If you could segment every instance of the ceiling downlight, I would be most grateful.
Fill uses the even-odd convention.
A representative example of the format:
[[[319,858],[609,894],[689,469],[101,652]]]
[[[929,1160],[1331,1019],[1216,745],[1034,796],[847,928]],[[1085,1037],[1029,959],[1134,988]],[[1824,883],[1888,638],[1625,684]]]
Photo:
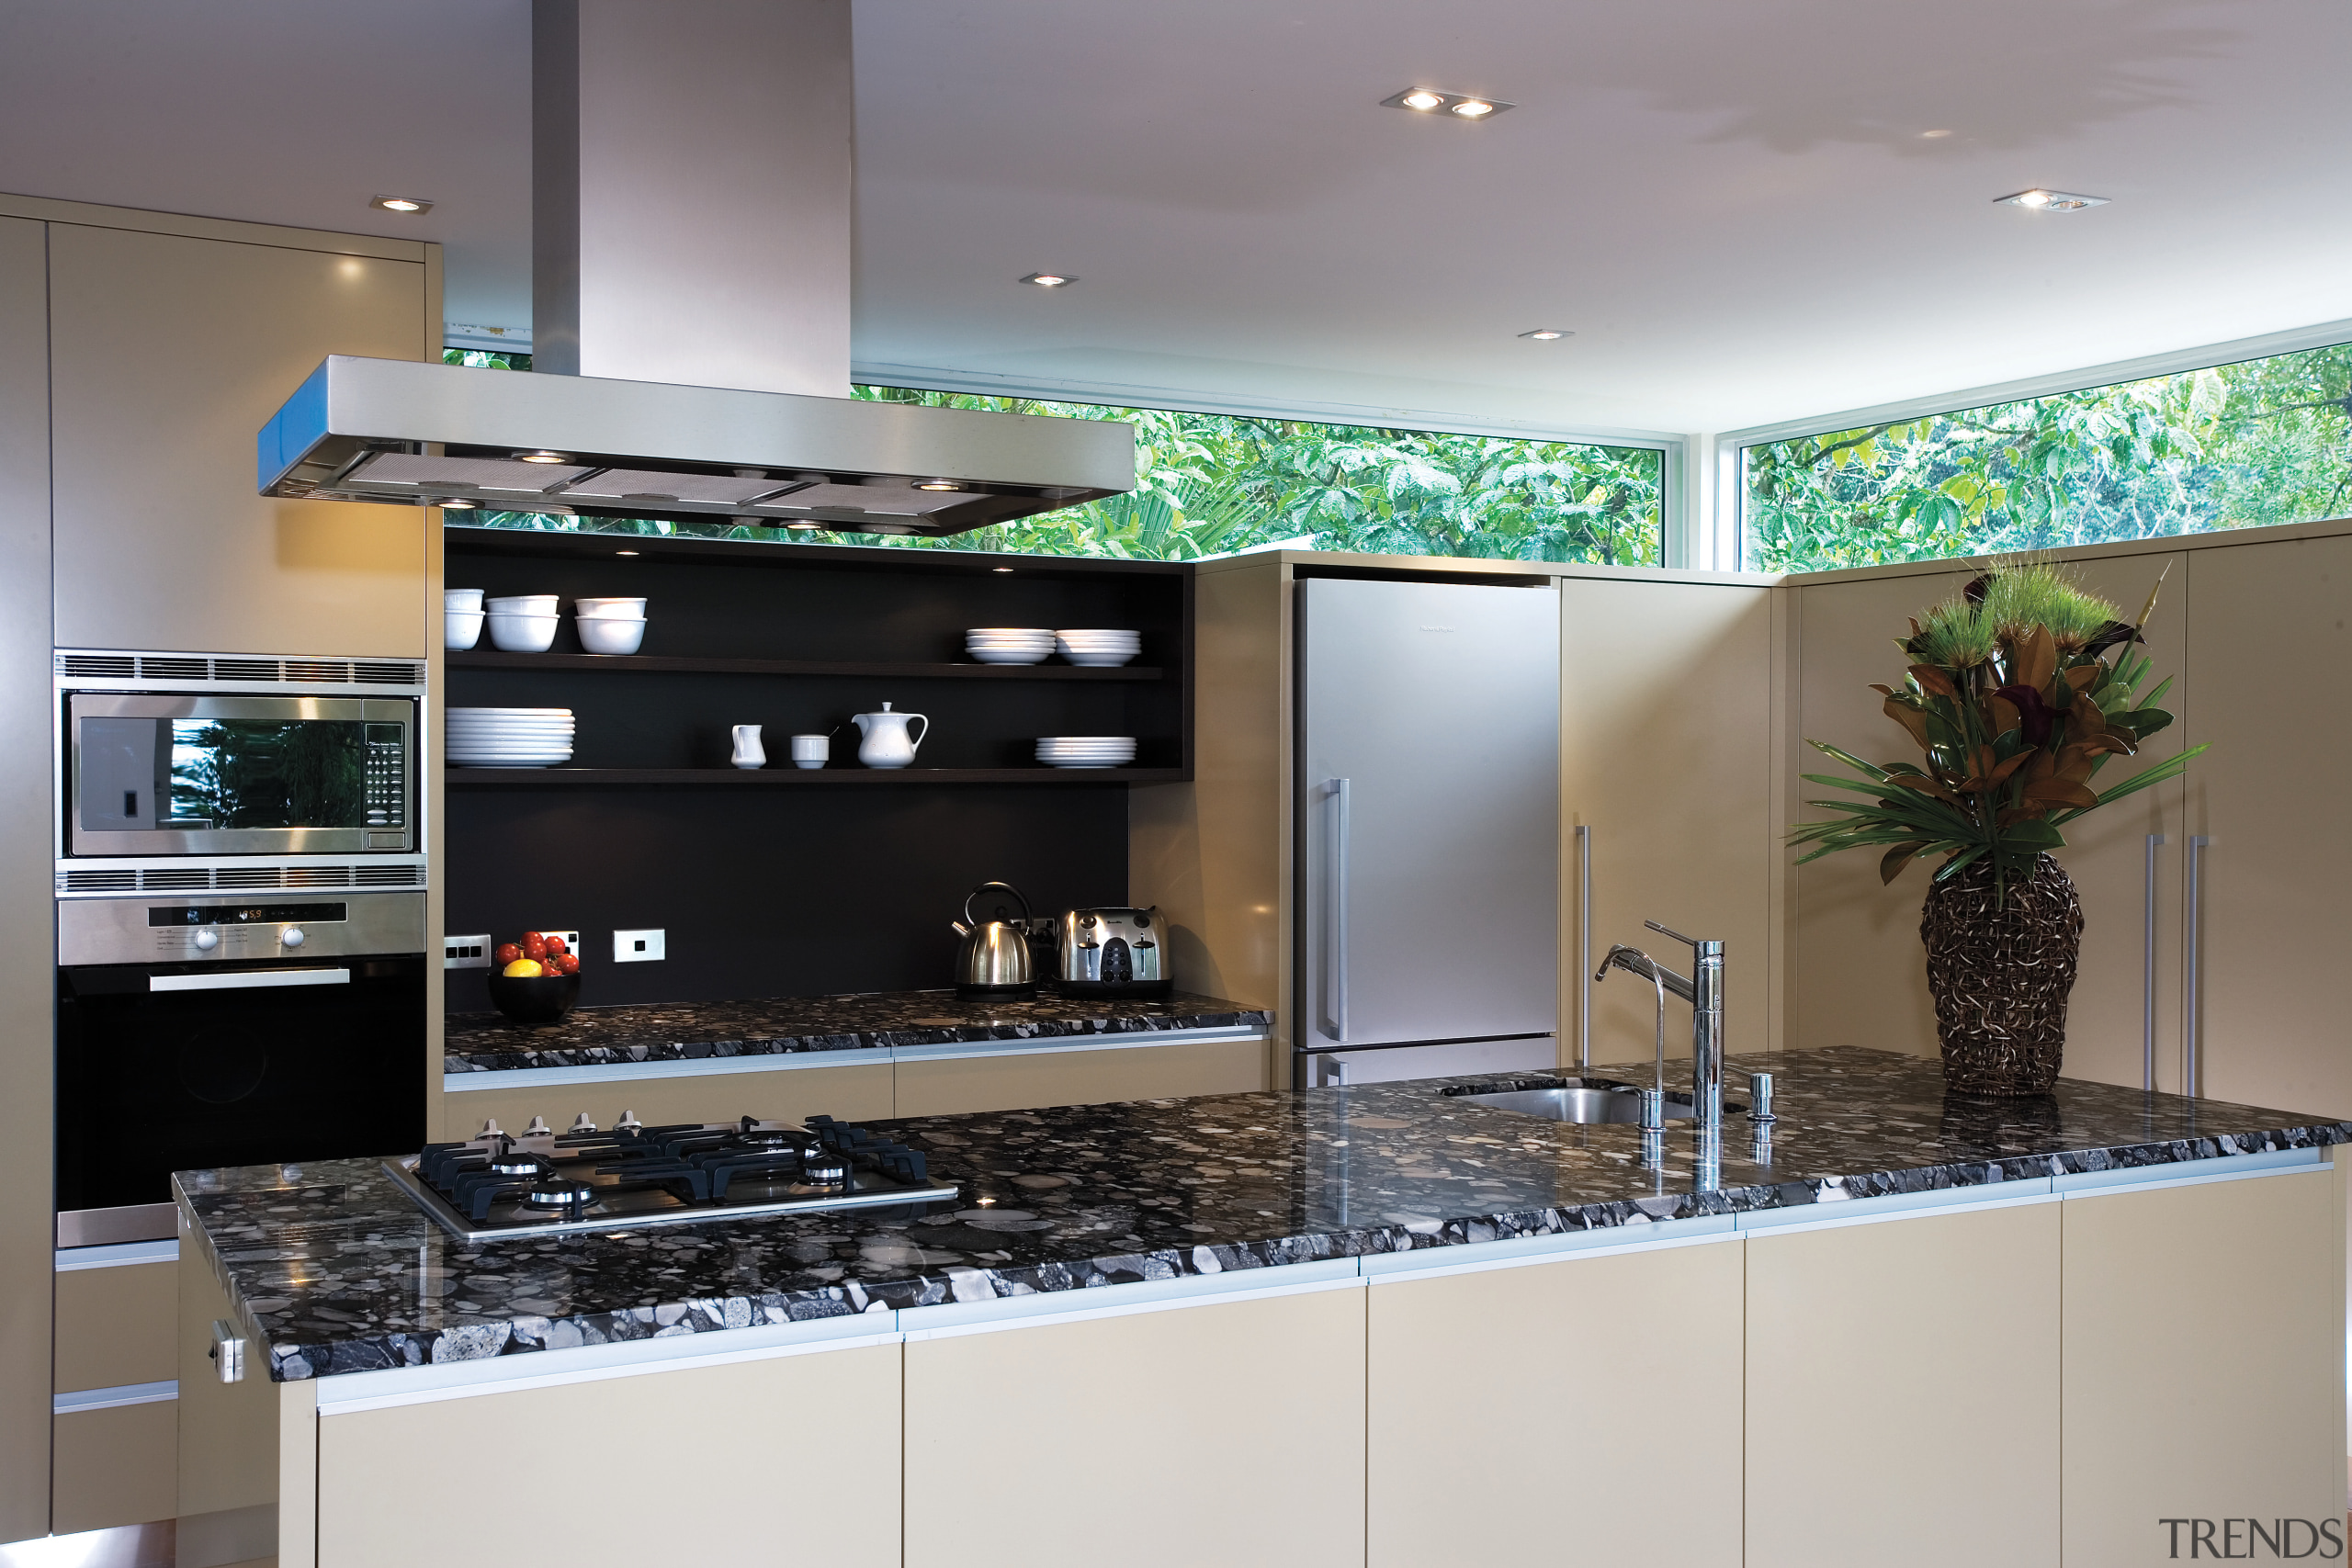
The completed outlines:
[[[1077,276],[1048,272],[1034,272],[1022,277],[1017,282],[1047,289],[1055,289],[1068,287],[1079,281]]]
[[[2075,211],[2107,204],[2110,198],[2038,187],[2033,187],[1995,199],[1996,205],[2009,205],[2030,210],[2058,212]]]
[[[421,215],[431,210],[435,204],[431,199],[392,195],[379,195],[371,197],[368,205],[373,209],[411,216]]]
[[[1490,118],[1517,106],[1511,103],[1481,95],[1451,93],[1429,87],[1408,87],[1380,101],[1382,106],[1422,115],[1476,121]]]
[[[1560,340],[1575,335],[1571,330],[1546,327],[1523,332],[1517,334],[1520,339],[1544,342]]]

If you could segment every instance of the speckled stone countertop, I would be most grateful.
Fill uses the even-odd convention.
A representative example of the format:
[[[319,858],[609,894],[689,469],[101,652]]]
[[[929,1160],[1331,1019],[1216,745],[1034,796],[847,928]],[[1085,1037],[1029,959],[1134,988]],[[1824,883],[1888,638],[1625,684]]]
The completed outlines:
[[[2352,1122],[2067,1080],[2035,1100],[1947,1100],[1936,1061],[1844,1046],[1734,1060],[1778,1074],[1781,1115],[1768,1152],[1752,1145],[1745,1119],[1727,1118],[1717,1184],[1701,1181],[1690,1133],[1669,1132],[1660,1165],[1645,1167],[1637,1128],[1559,1124],[1440,1096],[1450,1080],[902,1120],[884,1126],[930,1155],[933,1174],[962,1184],[959,1197],[922,1216],[836,1213],[464,1245],[419,1212],[372,1160],[184,1173],[175,1180],[209,1254],[269,1344],[271,1376],[279,1381],[910,1307],[1883,1195],[2352,1142]],[[1647,1078],[1647,1063],[1607,1071],[1626,1081]]]
[[[1068,998],[1047,994],[1034,1001],[967,1001],[939,990],[580,1009],[559,1023],[522,1026],[495,1012],[450,1014],[446,1022],[445,1072],[457,1073],[871,1049],[910,1045],[1239,1027],[1270,1027],[1272,1013],[1224,999],[1178,992],[1163,1000]]]

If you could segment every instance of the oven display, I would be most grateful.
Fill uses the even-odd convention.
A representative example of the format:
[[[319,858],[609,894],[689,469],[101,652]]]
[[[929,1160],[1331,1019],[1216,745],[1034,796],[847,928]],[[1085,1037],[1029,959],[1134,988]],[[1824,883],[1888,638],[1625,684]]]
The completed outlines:
[[[337,902],[260,905],[149,907],[147,924],[152,927],[189,927],[231,925],[304,923],[345,920],[346,905]]]

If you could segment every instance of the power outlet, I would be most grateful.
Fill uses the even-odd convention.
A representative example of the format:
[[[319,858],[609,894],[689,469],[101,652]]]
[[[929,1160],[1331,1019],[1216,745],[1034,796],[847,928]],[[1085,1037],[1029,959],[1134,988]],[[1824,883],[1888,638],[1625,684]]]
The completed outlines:
[[[552,938],[561,938],[565,943],[567,950],[576,954],[579,950],[579,933],[575,931],[564,931],[547,928],[537,928],[543,936]]]
[[[486,969],[492,966],[493,939],[489,934],[477,935],[445,936],[445,969]]]
[[[616,964],[662,961],[665,959],[665,931],[661,929],[615,930],[613,960]]]

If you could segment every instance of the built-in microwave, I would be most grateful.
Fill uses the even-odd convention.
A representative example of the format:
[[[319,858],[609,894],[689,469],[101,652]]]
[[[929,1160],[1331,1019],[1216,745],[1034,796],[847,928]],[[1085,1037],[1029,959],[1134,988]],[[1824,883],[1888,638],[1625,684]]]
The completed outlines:
[[[420,696],[415,691],[309,691],[238,690],[215,678],[199,690],[93,689],[60,682],[61,854],[64,857],[413,855],[419,850]]]

